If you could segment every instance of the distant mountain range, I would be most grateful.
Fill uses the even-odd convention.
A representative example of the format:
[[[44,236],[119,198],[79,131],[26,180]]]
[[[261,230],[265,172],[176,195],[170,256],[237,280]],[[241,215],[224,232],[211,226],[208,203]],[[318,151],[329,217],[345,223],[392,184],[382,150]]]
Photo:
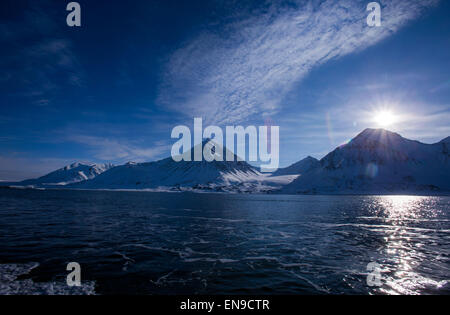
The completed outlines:
[[[76,163],[39,178],[15,183],[0,183],[0,185],[16,186],[36,188],[94,189],[139,190],[166,191],[206,191],[244,193],[264,193],[279,190],[298,176],[272,176],[260,173],[257,168],[244,161],[239,161],[234,154],[234,162],[225,161],[221,162],[217,161],[210,162],[204,161],[198,162],[194,161],[190,162],[184,161],[176,162],[170,157],[156,162],[140,163],[130,162],[124,165],[117,166],[107,165],[85,164]],[[210,140],[206,140],[197,146],[203,147]],[[193,157],[194,147],[188,152]]]
[[[205,162],[175,162],[171,157],[159,161],[146,163],[129,163],[119,166],[76,163],[39,178],[13,184],[19,186],[53,188],[62,187],[72,189],[111,189],[169,191],[210,191],[248,193],[318,194],[433,194],[450,194],[450,136],[436,144],[425,144],[404,138],[398,134],[382,129],[366,129],[348,143],[339,147],[320,160],[308,157],[288,167],[279,170],[270,175],[261,173],[254,167],[243,161],[228,162]],[[199,145],[204,146],[206,141]]]

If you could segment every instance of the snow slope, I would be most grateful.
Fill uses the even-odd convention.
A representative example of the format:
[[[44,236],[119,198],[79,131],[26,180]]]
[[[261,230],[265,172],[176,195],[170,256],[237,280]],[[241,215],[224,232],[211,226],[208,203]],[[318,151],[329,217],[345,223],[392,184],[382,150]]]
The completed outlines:
[[[319,166],[320,164],[319,160],[316,159],[312,157],[308,156],[308,157],[285,168],[280,169],[273,173],[274,176],[287,175],[297,175],[302,174],[314,168]]]
[[[154,190],[189,190],[235,192],[266,192],[281,188],[281,186],[293,180],[292,176],[277,177],[273,178],[262,174],[254,167],[243,161],[238,161],[234,154],[234,161],[185,161],[175,162],[171,157],[159,161],[147,163],[130,163],[113,168],[91,180],[72,185],[73,188],[86,189],[121,189]],[[217,152],[223,152],[224,148],[217,146]],[[201,143],[202,149],[207,141]],[[193,156],[192,149],[189,154]]]
[[[366,129],[347,144],[339,147],[319,161],[309,157],[273,174],[261,174],[258,169],[243,161],[238,161],[234,154],[234,161],[193,162],[188,161],[175,162],[171,157],[159,161],[146,163],[129,163],[115,167],[109,164],[101,165],[76,163],[37,179],[21,182],[18,186],[59,187],[78,189],[104,189],[170,191],[204,191],[250,193],[276,192],[289,194],[363,194],[450,193],[450,136],[435,144],[426,144],[406,139],[395,133],[381,129]],[[226,149],[218,146],[215,151],[226,155]],[[202,148],[210,140],[206,140],[201,144]],[[192,158],[194,147],[189,153]]]
[[[289,194],[296,193],[329,193],[333,194],[372,193],[397,193],[442,192],[450,191],[450,138],[447,138],[436,144],[425,144],[403,138],[399,134],[381,129],[366,129],[347,144],[337,148],[322,159],[320,165],[308,171],[283,188],[280,192]]]
[[[16,184],[18,185],[23,186],[63,186],[95,178],[95,177],[112,168],[114,166],[111,164],[104,164],[82,163],[74,163],[64,167],[39,178],[36,179],[26,180]]]

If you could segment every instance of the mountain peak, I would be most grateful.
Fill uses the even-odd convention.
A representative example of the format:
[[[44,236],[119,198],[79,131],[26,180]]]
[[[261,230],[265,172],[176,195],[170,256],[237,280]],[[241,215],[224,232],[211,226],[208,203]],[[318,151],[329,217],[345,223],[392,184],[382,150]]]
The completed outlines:
[[[43,176],[36,179],[22,181],[21,183],[24,185],[53,186],[62,186],[91,179],[110,169],[115,166],[112,164],[98,164],[86,162],[76,162]]]
[[[81,170],[93,168],[101,170],[106,170],[115,166],[112,163],[98,164],[90,162],[75,162],[58,170],[61,171],[69,171],[79,169]]]
[[[450,136],[440,141],[439,143],[450,143]]]
[[[211,149],[211,153],[214,154],[217,152],[219,153],[217,154],[222,156],[224,161],[222,162],[227,162],[231,163],[234,162],[245,161],[245,159],[240,157],[238,157],[236,153],[231,151],[224,145],[223,144],[216,141],[215,138],[211,139],[212,138],[204,138],[201,143],[194,144],[188,151],[183,153],[191,157],[192,160],[194,160],[194,155],[196,151],[196,150],[200,149],[202,156],[202,161],[203,159],[203,151],[205,148],[205,146],[212,142],[213,146]],[[230,162],[225,157],[232,154],[233,158]]]
[[[308,156],[304,159],[302,160],[306,161],[319,161],[317,159],[311,156]]]
[[[281,169],[280,169],[273,174],[274,176],[287,175],[297,175],[302,174],[320,165],[320,161],[315,158],[310,156],[307,156],[307,157],[285,168]]]
[[[384,129],[373,129],[369,128],[360,133],[347,145],[341,146],[324,157],[320,162],[320,166],[302,174],[283,189],[281,193],[358,193],[362,192],[395,194],[402,192],[449,191],[450,166],[448,158],[448,149],[446,145],[450,141],[450,137],[442,140],[440,144],[424,144],[418,141],[405,138],[398,134]]]
[[[380,128],[374,129],[376,128],[367,128],[364,130],[357,136],[354,138],[357,138],[361,136],[364,137],[383,136],[391,136],[402,137],[397,133],[393,132],[386,129]]]
[[[69,170],[77,168],[81,166],[92,166],[96,165],[94,163],[84,162],[75,162],[62,168],[64,170]]]
[[[367,128],[350,141],[351,144],[359,144],[371,142],[372,143],[374,142],[384,144],[389,144],[398,143],[398,141],[407,140],[397,133],[384,129],[377,129]]]

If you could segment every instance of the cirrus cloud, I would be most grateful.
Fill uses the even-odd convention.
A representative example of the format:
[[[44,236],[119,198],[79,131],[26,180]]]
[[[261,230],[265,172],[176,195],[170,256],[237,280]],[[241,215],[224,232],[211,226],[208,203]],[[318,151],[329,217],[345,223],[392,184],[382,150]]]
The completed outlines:
[[[173,53],[167,65],[160,89],[159,104],[189,116],[201,116],[209,123],[223,124],[240,122],[254,115],[271,115],[280,110],[283,97],[303,78],[314,68],[329,61],[369,47],[390,36],[407,23],[417,18],[428,8],[437,4],[440,0],[389,0],[379,1],[382,6],[382,27],[369,27],[366,22],[367,15],[366,8],[368,1],[328,0],[324,1],[298,1],[295,6],[272,5],[265,12],[244,20],[234,22],[217,32],[205,32],[189,42]]]

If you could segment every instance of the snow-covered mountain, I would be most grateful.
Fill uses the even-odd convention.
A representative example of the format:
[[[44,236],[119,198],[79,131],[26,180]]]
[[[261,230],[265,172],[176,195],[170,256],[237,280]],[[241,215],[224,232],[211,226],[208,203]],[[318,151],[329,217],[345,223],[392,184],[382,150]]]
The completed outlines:
[[[395,133],[381,129],[366,129],[347,144],[339,147],[319,161],[309,157],[272,174],[261,174],[258,169],[243,161],[227,161],[175,162],[171,157],[159,161],[146,163],[129,163],[115,167],[109,164],[101,165],[76,163],[37,179],[22,182],[17,186],[56,187],[62,186],[66,188],[83,189],[122,189],[168,191],[210,191],[252,193],[275,192],[290,194],[361,194],[450,193],[450,136],[435,144],[426,144],[406,139]],[[216,150],[226,155],[225,149],[218,146]],[[208,140],[199,145],[204,148]],[[189,152],[192,158],[194,149]]]
[[[289,175],[299,175],[319,166],[320,164],[319,160],[316,159],[312,157],[308,156],[308,157],[285,168],[280,169],[273,173],[274,176]]]
[[[74,163],[64,167],[39,178],[35,179],[27,180],[18,183],[18,185],[23,186],[63,186],[92,179],[115,166],[111,164],[104,164],[82,163]]]
[[[179,190],[240,192],[263,192],[278,189],[288,182],[292,181],[294,177],[287,176],[274,178],[262,174],[254,167],[243,161],[238,161],[234,154],[234,161],[185,161],[175,162],[171,157],[159,161],[147,163],[128,163],[124,165],[115,167],[91,180],[71,185],[72,188],[89,189],[130,189]],[[208,141],[204,141],[201,145],[203,149]],[[217,146],[217,152],[222,151],[220,146]],[[193,149],[188,153],[193,157]]]
[[[320,160],[320,165],[304,173],[281,190],[282,193],[329,193],[333,194],[360,193],[409,193],[432,192],[445,192],[450,191],[450,137],[435,144],[425,144],[403,138],[399,134],[380,129],[366,129],[347,144],[339,147]]]

